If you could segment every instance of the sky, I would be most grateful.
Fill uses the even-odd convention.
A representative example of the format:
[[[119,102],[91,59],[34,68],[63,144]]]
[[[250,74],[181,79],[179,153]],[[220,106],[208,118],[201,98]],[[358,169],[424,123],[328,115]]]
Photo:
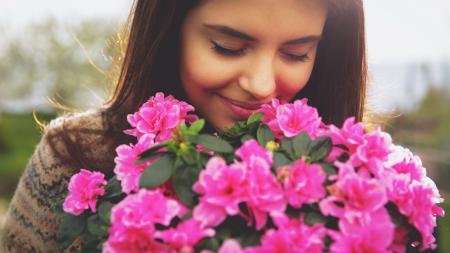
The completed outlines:
[[[450,0],[365,0],[366,22],[369,61],[373,63],[421,61],[434,61],[450,58]],[[55,17],[62,22],[77,22],[84,18],[104,17],[119,20],[124,20],[128,14],[131,0],[78,0],[74,1],[62,0],[0,0],[0,25],[6,26],[8,29],[17,30],[28,23],[38,21],[49,16]]]

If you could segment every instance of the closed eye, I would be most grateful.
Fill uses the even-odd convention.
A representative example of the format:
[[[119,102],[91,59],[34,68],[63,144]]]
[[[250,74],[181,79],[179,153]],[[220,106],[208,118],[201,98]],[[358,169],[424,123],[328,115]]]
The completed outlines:
[[[309,59],[309,58],[308,54],[298,55],[287,53],[282,53],[284,57],[285,57],[289,60],[294,61],[298,61],[303,62]]]
[[[210,40],[212,44],[212,49],[213,49],[217,52],[223,55],[234,56],[239,56],[243,54],[245,52],[246,48],[237,49],[233,49],[225,47],[212,40]]]

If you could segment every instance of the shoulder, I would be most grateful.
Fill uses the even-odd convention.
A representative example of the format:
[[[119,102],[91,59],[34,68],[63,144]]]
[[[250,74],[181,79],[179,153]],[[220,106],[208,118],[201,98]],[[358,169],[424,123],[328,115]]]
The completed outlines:
[[[112,169],[115,152],[115,148],[121,141],[123,135],[122,131],[114,129],[108,120],[104,108],[99,108],[75,113],[65,114],[51,121],[46,127],[41,141],[37,149],[44,149],[45,153],[49,154],[48,158],[52,157],[61,161],[71,164],[75,167],[83,167],[88,169],[104,171]]]
[[[50,122],[45,129],[44,134],[22,175],[11,202],[0,237],[0,252],[59,252],[56,242],[56,235],[61,217],[50,208],[65,194],[69,178],[81,168],[111,172],[114,166],[116,140],[122,131],[113,131],[108,125],[102,110],[98,109],[79,113],[67,114],[59,117]]]

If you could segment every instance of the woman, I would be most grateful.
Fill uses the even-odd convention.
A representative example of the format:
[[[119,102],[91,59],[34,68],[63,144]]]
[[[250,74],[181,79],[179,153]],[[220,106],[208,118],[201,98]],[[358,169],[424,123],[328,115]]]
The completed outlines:
[[[50,207],[63,195],[69,178],[81,168],[90,168],[111,174],[114,166],[115,147],[122,143],[132,142],[122,132],[127,128],[126,115],[136,111],[141,104],[159,90],[195,105],[198,113],[207,120],[209,131],[221,130],[232,125],[237,120],[244,118],[262,104],[270,102],[273,97],[285,101],[305,97],[309,98],[309,104],[317,107],[325,122],[340,125],[346,117],[354,116],[360,121],[363,115],[366,81],[365,37],[362,0],[207,0],[202,1],[152,0],[136,0],[132,11],[128,42],[118,82],[111,98],[103,108],[60,118],[50,123],[41,141],[22,176],[11,204],[3,231],[2,252],[59,252],[55,238],[60,218]]]

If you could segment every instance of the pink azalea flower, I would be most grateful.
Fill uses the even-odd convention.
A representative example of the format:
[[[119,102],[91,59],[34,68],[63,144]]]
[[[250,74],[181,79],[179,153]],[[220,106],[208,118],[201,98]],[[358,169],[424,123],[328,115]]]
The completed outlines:
[[[330,195],[320,202],[319,204],[321,211],[324,215],[330,215],[342,218],[344,217],[352,222],[356,218],[370,219],[372,212],[376,211],[387,203],[387,195],[384,186],[380,184],[378,180],[360,176],[352,171],[349,163],[344,164],[336,162],[336,164],[340,170],[339,180],[336,183],[329,187]],[[344,205],[343,207],[336,205],[336,201]]]
[[[163,93],[159,92],[145,103],[141,107],[136,113],[128,115],[127,120],[133,128],[124,132],[130,135],[135,136],[139,139],[142,135],[147,134],[155,136],[157,142],[161,142],[171,138],[173,129],[177,127],[182,122],[193,123],[198,117],[194,115],[188,115],[189,112],[194,111],[193,107],[185,102],[177,100],[171,96],[165,97]]]
[[[254,139],[250,139],[243,143],[242,146],[237,149],[235,153],[243,162],[250,165],[255,157],[258,157],[262,159],[266,162],[268,167],[271,167],[273,162],[273,161],[272,157],[273,153],[260,146],[258,142]]]
[[[329,231],[330,235],[334,241],[331,245],[330,250],[331,253],[389,253],[388,247],[390,246],[394,239],[394,231],[395,227],[391,221],[388,213],[385,208],[381,208],[371,214],[372,218],[369,223],[363,224],[345,219],[341,219],[339,222],[339,227],[341,232]]]
[[[169,245],[171,250],[175,250],[177,252],[194,252],[194,246],[201,240],[206,237],[214,236],[215,232],[213,229],[206,229],[202,228],[200,222],[194,219],[190,219],[181,223],[175,228],[170,228],[166,230],[161,231],[155,236],[159,238]]]
[[[255,159],[252,163],[252,167],[250,167],[248,172],[246,189],[248,198],[247,205],[251,214],[254,218],[256,223],[256,229],[258,230],[263,228],[266,223],[269,213],[277,211],[282,212],[286,209],[287,203],[281,186],[275,177],[262,159]]]
[[[200,202],[194,209],[194,217],[198,220],[202,222],[203,226],[215,226],[221,223],[226,217],[226,215],[235,215],[239,213],[239,203],[243,202],[246,198],[245,192],[246,173],[245,168],[238,163],[228,166],[223,158],[217,157],[212,157],[208,162],[205,169],[200,173],[199,180],[193,185],[193,190],[201,195]]]
[[[311,136],[315,137],[319,128],[321,124],[321,118],[319,117],[317,109],[313,107],[307,105],[307,100],[305,97],[304,99],[295,101],[291,104],[285,104],[278,106],[276,112],[276,116],[279,126],[283,133],[287,137],[292,137],[297,135],[301,132],[307,132]]]
[[[404,253],[406,252],[406,248],[409,230],[408,232],[408,228],[404,227],[396,227],[395,230],[394,240],[392,244],[390,245],[388,249],[390,252],[397,253]]]
[[[242,248],[240,244],[237,240],[233,239],[228,239],[224,241],[218,251],[218,253],[243,253],[245,252]]]
[[[418,156],[414,156],[409,149],[404,148],[396,145],[392,147],[393,151],[389,156],[386,166],[394,169],[398,173],[404,174],[408,174],[411,180],[422,181],[426,176],[426,169],[422,166],[422,162]]]
[[[352,154],[356,152],[357,147],[364,143],[365,130],[363,124],[359,122],[355,123],[355,117],[350,117],[344,121],[342,128],[338,128],[333,125],[329,125],[327,129],[320,131],[320,135],[329,136],[332,140],[333,145],[343,145],[348,148],[348,153]],[[337,147],[333,147],[332,151],[327,158],[328,161],[333,161],[342,154],[344,153],[344,149]]]
[[[174,217],[178,215],[181,208],[175,200],[167,199],[159,189],[155,190],[149,190],[141,189],[138,193],[128,196],[123,200],[112,208],[111,215],[111,226],[108,231],[109,235],[107,242],[103,246],[104,251],[109,252],[164,252],[167,247],[155,240],[155,224],[161,224],[165,226],[169,225]]]
[[[63,204],[63,210],[76,216],[82,214],[85,210],[90,208],[91,211],[95,213],[96,211],[96,204],[98,200],[98,196],[104,195],[105,191],[104,187],[107,182],[104,178],[104,174],[100,172],[92,172],[85,169],[81,169],[80,172],[72,176],[69,183],[68,189],[69,193],[65,200]]]
[[[135,164],[140,158],[141,153],[155,145],[152,136],[148,135],[142,135],[137,144],[121,145],[116,148],[117,156],[114,161],[116,165],[114,169],[117,179],[121,181],[122,191],[128,194],[135,192],[139,190],[139,180],[141,175],[147,167],[151,164],[154,159],[148,161],[144,163],[139,164]]]
[[[323,187],[323,183],[326,179],[326,175],[323,171],[320,165],[314,164],[306,164],[302,158],[301,160],[297,160],[293,166],[286,168],[282,167],[278,169],[278,174],[283,173],[282,171],[287,169],[289,175],[283,183],[284,189],[285,194],[287,198],[289,204],[294,207],[299,208],[304,204],[309,204],[317,201],[325,196],[326,192],[325,188]]]
[[[352,154],[350,160],[353,166],[362,166],[367,169],[377,177],[379,178],[381,174],[385,167],[385,163],[388,161],[389,155],[392,151],[392,144],[390,135],[386,133],[381,131],[379,127],[377,130],[366,135],[364,139],[364,143],[357,147],[355,154]]]
[[[304,223],[302,218],[298,219],[290,219],[283,213],[275,212],[271,215],[278,229],[268,229],[261,239],[262,246],[250,247],[247,252],[252,253],[263,253],[286,252],[299,252],[318,253],[322,253],[324,244],[323,240],[326,234],[326,229],[320,224],[309,226]]]
[[[263,104],[258,112],[263,112],[264,116],[262,120],[263,123],[269,126],[269,127],[272,131],[277,139],[281,139],[284,137],[281,129],[279,125],[278,121],[276,117],[277,109],[280,105],[280,101],[278,99],[274,98],[272,101],[271,105],[267,104]]]

